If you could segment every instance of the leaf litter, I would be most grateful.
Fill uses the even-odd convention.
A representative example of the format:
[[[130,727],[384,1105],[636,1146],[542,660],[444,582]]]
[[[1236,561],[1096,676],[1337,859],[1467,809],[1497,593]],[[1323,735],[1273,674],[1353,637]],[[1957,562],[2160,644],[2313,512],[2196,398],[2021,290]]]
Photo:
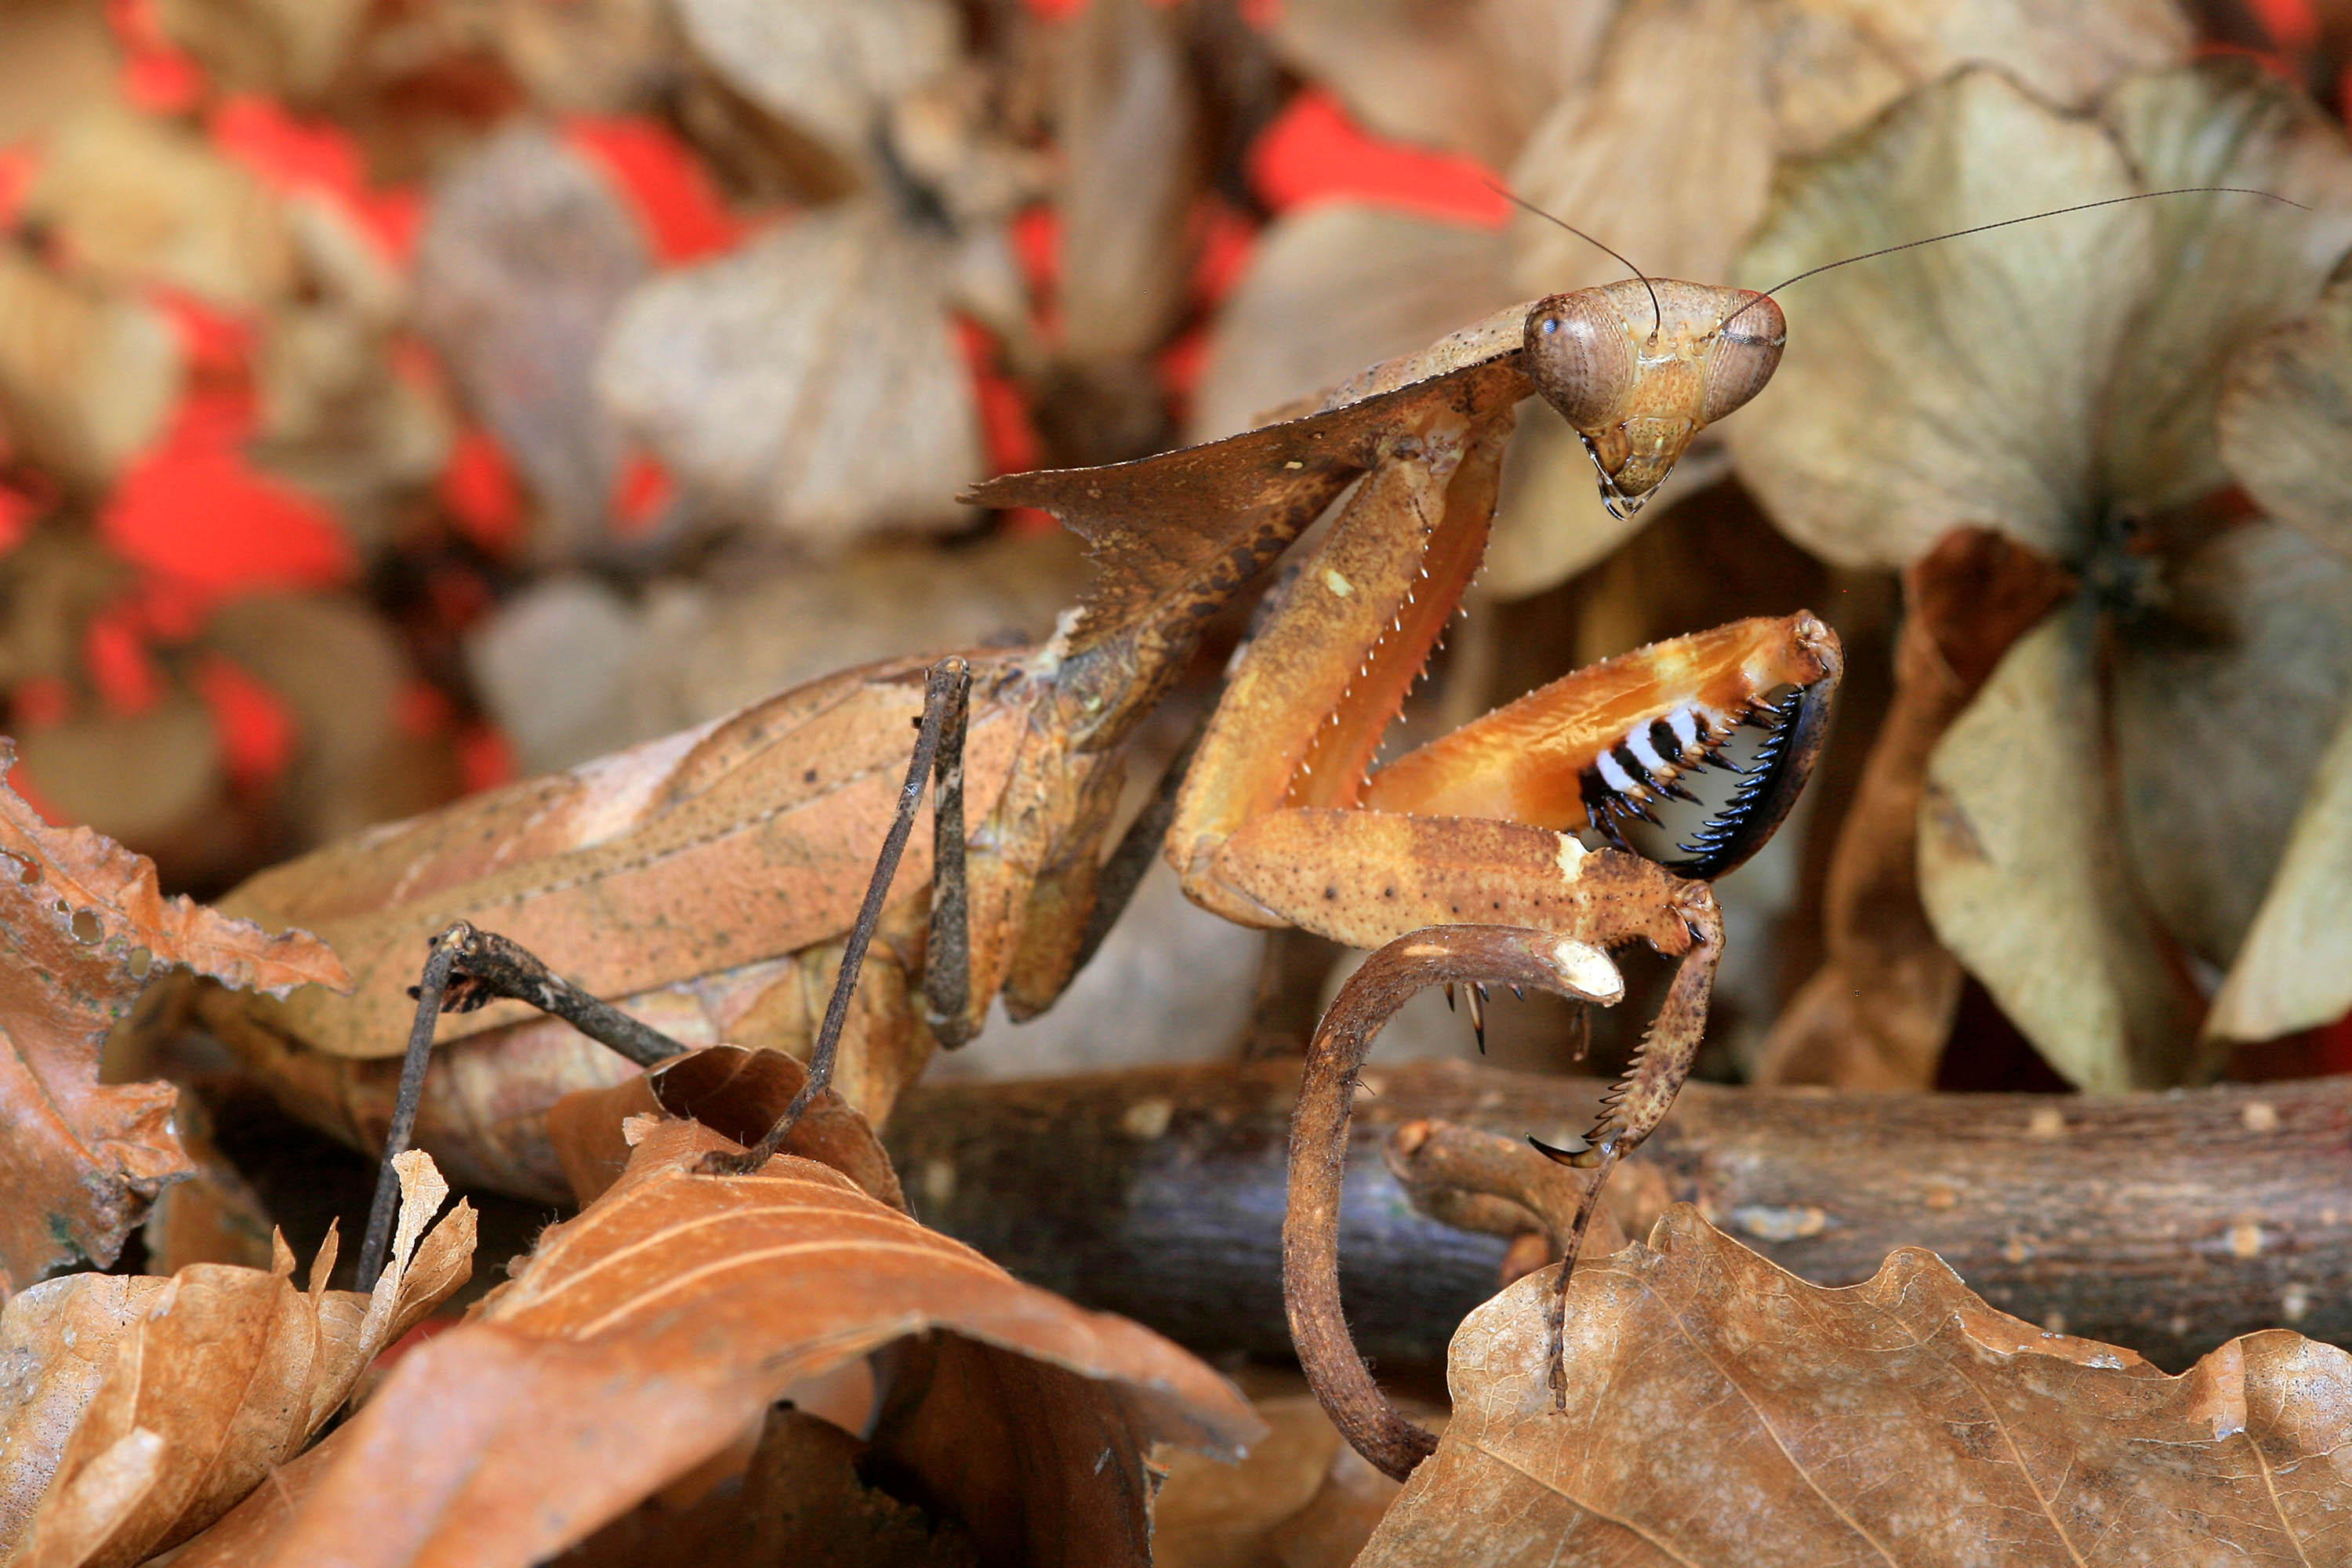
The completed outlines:
[[[1869,1281],[1833,1289],[1800,1280],[1710,1227],[1691,1206],[1676,1205],[1643,1242],[1579,1268],[1569,1296],[1565,1408],[1555,1409],[1547,1373],[1551,1269],[1518,1281],[1464,1321],[1449,1355],[1454,1418],[1357,1561],[1364,1568],[1397,1563],[1612,1565],[1742,1562],[1768,1542],[1774,1559],[1826,1563],[2218,1561],[2336,1561],[2347,1546],[2345,1419],[2352,1408],[2352,1355],[2282,1330],[2234,1339],[2176,1377],[2125,1350],[2044,1331],[1987,1307],[1931,1252],[1899,1248]]]
[[[405,1355],[366,1407],[308,1467],[299,1501],[261,1494],[222,1524],[251,1563],[523,1563],[563,1549],[713,1456],[793,1384],[897,1345],[871,1440],[961,1517],[991,1560],[1069,1564],[1147,1563],[1153,1442],[1231,1453],[1255,1438],[1259,1424],[1230,1385],[1186,1352],[1125,1320],[1076,1310],[875,1199],[831,1167],[783,1154],[755,1176],[719,1179],[695,1173],[705,1153],[740,1147],[695,1122],[642,1120],[628,1170],[574,1219],[555,1226],[468,1321]]]

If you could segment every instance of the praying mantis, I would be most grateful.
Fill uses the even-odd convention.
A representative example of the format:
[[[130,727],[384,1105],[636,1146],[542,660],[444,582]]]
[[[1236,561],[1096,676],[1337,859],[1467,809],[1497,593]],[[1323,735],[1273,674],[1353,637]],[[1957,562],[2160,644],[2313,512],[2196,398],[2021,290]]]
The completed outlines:
[[[1576,1162],[1602,1175],[1662,1121],[1699,1045],[1723,931],[1708,883],[1752,855],[1788,814],[1819,751],[1843,663],[1834,635],[1811,614],[1746,622],[1665,642],[1577,671],[1379,769],[1377,747],[1479,564],[1516,409],[1539,394],[1584,437],[1612,509],[1641,506],[1703,427],[1730,416],[1769,382],[1786,325],[1769,293],[1643,278],[1519,305],[1356,376],[1302,416],[1211,444],[1102,468],[1010,476],[975,489],[974,502],[1048,510],[1093,545],[1097,581],[1045,644],[870,666],[793,689],[709,726],[549,780],[530,781],[267,872],[224,902],[231,912],[307,926],[331,941],[358,981],[352,995],[205,999],[207,1021],[305,1110],[351,1122],[336,1066],[396,1053],[418,942],[463,923],[552,956],[577,984],[525,973],[490,1006],[440,1019],[444,996],[481,1004],[498,989],[446,963],[418,1008],[402,1100],[412,1103],[436,1035],[481,1048],[528,1032],[518,1000],[558,1009],[642,1061],[674,1043],[629,1016],[693,1017],[747,1044],[806,1046],[813,1069],[796,1109],[824,1090],[845,1041],[867,1063],[969,1039],[998,996],[1017,1017],[1051,1004],[1162,847],[1194,900],[1245,925],[1297,927],[1385,953],[1430,978],[1529,982],[1601,1004],[1622,994],[1609,950],[1643,942],[1677,963],[1665,1005]],[[1137,726],[1170,692],[1206,625],[1337,502],[1330,531],[1267,604],[1191,755],[1108,857],[1113,805]],[[1763,725],[1768,741],[1729,803],[1668,863],[1633,854],[1620,829],[1714,761],[1741,723]],[[937,775],[932,834],[892,900],[928,774]],[[896,1083],[872,1073],[848,1091],[878,1116]],[[762,1160],[789,1131],[792,1111],[744,1161]]]

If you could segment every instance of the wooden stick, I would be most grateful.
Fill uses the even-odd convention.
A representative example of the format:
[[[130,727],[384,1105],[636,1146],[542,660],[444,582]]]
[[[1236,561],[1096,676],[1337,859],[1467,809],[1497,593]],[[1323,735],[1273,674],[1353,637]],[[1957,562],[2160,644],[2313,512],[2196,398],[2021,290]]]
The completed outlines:
[[[1638,1237],[1670,1200],[1691,1200],[1728,1233],[1804,1278],[1836,1285],[1866,1279],[1895,1246],[1933,1247],[1992,1304],[2032,1321],[2127,1346],[2176,1371],[2232,1335],[2272,1325],[2352,1343],[2352,1078],[2113,1097],[1834,1093],[1688,1085],[1670,1117],[1613,1178],[1606,1212]],[[1036,1281],[1205,1348],[1289,1354],[1280,1285],[1286,1148],[1299,1068],[1281,1062],[1160,1068],[1033,1082],[918,1086],[902,1100],[885,1134],[919,1215]],[[1494,1290],[1506,1244],[1419,1215],[1382,1160],[1392,1130],[1423,1118],[1561,1142],[1589,1127],[1601,1084],[1450,1062],[1362,1068],[1339,1224],[1342,1293],[1358,1347],[1388,1367],[1440,1364],[1453,1328]]]

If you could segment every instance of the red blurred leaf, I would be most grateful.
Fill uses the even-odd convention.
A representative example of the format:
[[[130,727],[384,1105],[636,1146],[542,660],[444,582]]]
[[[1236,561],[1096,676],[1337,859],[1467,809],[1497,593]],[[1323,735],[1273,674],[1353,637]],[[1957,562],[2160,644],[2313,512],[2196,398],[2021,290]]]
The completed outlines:
[[[676,486],[667,468],[653,455],[641,449],[632,454],[617,478],[610,505],[617,533],[625,537],[639,535],[654,527],[676,498]]]
[[[163,696],[163,677],[144,639],[134,607],[119,604],[93,616],[84,628],[83,654],[86,669],[100,698],[111,710],[127,715],[144,712]]]
[[[496,555],[513,552],[522,542],[525,517],[520,485],[505,448],[489,430],[477,426],[468,429],[454,443],[448,463],[436,484],[437,496],[469,540]]]
[[[125,54],[121,82],[124,97],[135,107],[154,114],[175,114],[193,108],[203,98],[207,84],[199,64],[173,44],[156,18],[153,0],[107,0],[107,17]]]
[[[323,502],[257,469],[238,451],[174,440],[131,464],[100,512],[100,534],[111,549],[130,561],[219,592],[274,588],[320,588],[346,582],[356,569],[352,548]]]
[[[33,146],[21,144],[0,149],[0,228],[13,228],[17,223],[25,196],[37,174],[39,163],[37,151]]]
[[[495,726],[478,722],[468,727],[457,742],[457,752],[465,791],[469,794],[493,789],[518,777],[519,770],[511,743]]]
[[[332,201],[379,246],[386,258],[404,267],[411,256],[423,216],[422,195],[410,189],[376,190],[368,179],[363,153],[352,132],[330,120],[299,118],[275,100],[242,93],[225,100],[213,112],[208,124],[215,147],[247,165],[268,186],[281,195],[314,194]]]
[[[211,711],[229,777],[242,786],[262,786],[283,775],[292,760],[299,740],[299,723],[286,701],[268,686],[226,657],[212,654],[198,663],[192,683]]]
[[[1320,201],[1353,200],[1487,227],[1502,227],[1512,211],[1493,173],[1472,159],[1378,140],[1358,126],[1334,94],[1312,86],[1298,92],[1252,147],[1246,160],[1250,183],[1262,200],[1278,214]]]
[[[963,316],[954,318],[958,339],[971,374],[985,455],[991,475],[1026,471],[1041,466],[1044,450],[1022,392],[997,365],[995,341],[985,330]]]
[[[663,264],[678,266],[731,248],[742,236],[742,226],[727,208],[709,172],[688,145],[658,122],[647,119],[576,116],[564,122],[565,139],[616,184]]]

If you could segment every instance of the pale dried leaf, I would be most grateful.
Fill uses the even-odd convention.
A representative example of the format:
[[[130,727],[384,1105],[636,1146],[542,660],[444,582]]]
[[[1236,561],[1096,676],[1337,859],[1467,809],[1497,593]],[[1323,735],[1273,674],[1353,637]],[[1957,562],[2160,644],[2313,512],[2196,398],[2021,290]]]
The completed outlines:
[[[2352,1010],[2352,921],[2345,917],[2352,901],[2352,708],[2348,708],[2333,742],[2318,764],[2274,877],[2205,1022],[2207,1036],[2221,1040],[2261,1040],[2332,1022]]]
[[[102,100],[56,130],[25,205],[25,215],[53,228],[82,270],[117,285],[166,284],[217,305],[258,310],[289,299],[298,283],[297,257],[281,212],[274,198],[251,171],[215,152],[193,130]]]
[[[115,1342],[140,1320],[170,1282],[166,1278],[79,1273],[41,1281],[12,1298],[0,1316],[0,1551],[20,1542],[78,1425],[106,1374]]]
[[[561,559],[598,542],[625,456],[623,437],[593,395],[592,370],[600,343],[625,296],[651,269],[646,246],[614,189],[598,172],[541,128],[521,124],[493,136],[448,174],[438,187],[419,244],[416,279],[418,322],[440,350],[471,406],[488,423],[528,481],[542,512],[541,553]]]
[[[268,1269],[197,1263],[166,1278],[125,1282],[83,1274],[25,1293],[0,1318],[0,1341],[13,1359],[61,1363],[70,1374],[44,1376],[9,1425],[37,1440],[38,1459],[9,1465],[0,1516],[16,1518],[37,1497],[22,1533],[6,1538],[26,1568],[126,1568],[210,1525],[304,1445],[344,1402],[373,1357],[467,1279],[475,1237],[474,1211],[462,1203],[426,1236],[419,1234],[447,1190],[425,1157],[412,1151],[402,1168],[401,1243],[371,1299],[322,1288],[337,1250],[331,1231],[312,1268],[308,1294],[292,1283],[293,1256],[279,1239]]]
[[[1244,276],[1220,310],[1190,425],[1192,440],[1211,440],[1254,427],[1280,405],[1339,383],[1370,364],[1416,350],[1512,302],[1505,238],[1497,233],[1353,204],[1328,202],[1278,220],[1263,234]]]
[[[202,700],[186,689],[173,688],[141,711],[126,712],[91,706],[49,726],[26,726],[18,742],[26,771],[45,802],[63,817],[119,839],[155,844],[170,841],[219,809],[227,777],[218,729]]]
[[[1772,93],[1780,124],[1784,154],[1813,154],[1887,105],[1901,91],[1969,64],[1993,64],[2038,97],[2060,108],[2088,110],[2115,81],[2133,72],[2159,70],[2183,62],[2196,38],[2188,18],[2171,0],[2101,0],[2096,4],[2053,7],[2021,0],[1875,0],[1856,6],[1839,0],[1797,0],[1766,8],[1776,30]]]
[[[2352,263],[2345,263],[2313,313],[2252,340],[2231,364],[2217,416],[2222,458],[2239,483],[2267,510],[2342,553],[2352,556],[2352,468],[2342,456],[2352,449]]]
[[[327,89],[350,56],[370,8],[366,0],[156,0],[155,19],[166,35],[195,58],[225,89],[314,100]]]
[[[2021,639],[1934,751],[1919,820],[1920,895],[1938,936],[2056,1069],[2084,1089],[2097,1091],[2169,1086],[2187,1074],[2189,1022],[2157,952],[2123,861],[2122,834],[2104,785],[2097,689],[2092,668],[2093,609],[2080,598]]]
[[[784,6],[756,0],[680,0],[678,13],[692,46],[735,89],[779,118],[825,142],[845,158],[866,158],[892,100],[934,79],[948,68],[961,46],[961,26],[954,9],[940,0],[801,0]]]
[[[1507,167],[1529,132],[1564,90],[1584,79],[1618,5],[1612,0],[1290,0],[1276,11],[1271,35],[1277,49],[1309,79],[1332,87],[1359,121],[1391,139],[1459,151],[1494,168]]]
[[[883,524],[952,528],[969,515],[952,499],[981,469],[978,425],[969,377],[944,308],[950,250],[943,241],[907,228],[880,202],[856,200],[814,212],[724,258],[646,283],[624,305],[597,365],[596,382],[609,406],[661,456],[688,489],[720,508],[805,543],[833,548]]]
[[[705,1151],[735,1147],[691,1122],[663,1121],[643,1140],[625,1178],[575,1220],[550,1230],[520,1276],[472,1320],[404,1357],[257,1562],[456,1564],[532,1562],[578,1539],[722,1447],[787,1384],[934,1327],[927,1398],[892,1447],[999,1557],[1052,1565],[1147,1561],[1145,1448],[1155,1439],[1225,1449],[1258,1430],[1240,1396],[1193,1359],[1126,1321],[1078,1311],[868,1197],[827,1167],[782,1157],[756,1177],[716,1178],[689,1173]],[[944,1428],[920,1413],[936,1408],[957,1417]]]
[[[1106,0],[1088,5],[1073,26],[1058,75],[1057,133],[1066,160],[1056,205],[1061,222],[1059,292],[1065,354],[1080,363],[1141,355],[1162,342],[1183,309],[1193,252],[1185,234],[1205,178],[1202,110],[1186,58],[1185,12],[1149,0]]]
[[[522,81],[534,103],[557,111],[620,114],[647,110],[674,90],[688,64],[670,7],[664,0],[491,0],[489,21],[499,56]]]
[[[0,1178],[12,1196],[0,1221],[0,1271],[8,1289],[20,1289],[76,1252],[110,1263],[155,1190],[188,1168],[168,1122],[176,1091],[164,1083],[100,1085],[100,1047],[152,978],[178,963],[232,984],[282,992],[307,984],[342,984],[347,978],[331,951],[303,932],[275,936],[181,898],[163,899],[152,863],[87,828],[50,828],[13,791],[0,784],[0,937],[10,983],[0,999],[0,1093],[12,1130],[0,1147]],[[13,745],[0,739],[0,775],[13,763]]]
[[[300,740],[282,787],[304,843],[327,842],[439,804],[431,780],[401,764],[409,741],[399,725],[400,705],[414,679],[411,664],[390,625],[355,595],[249,594],[221,606],[205,624],[204,642],[259,679],[285,701],[296,721]]]
[[[94,490],[110,481],[125,461],[154,441],[180,398],[184,373],[182,350],[171,323],[147,304],[61,279],[11,243],[0,245],[0,412],[23,455],[76,484]]]
[[[2123,820],[2136,881],[2171,935],[2217,971],[2229,967],[2277,868],[2330,732],[2326,721],[2352,699],[2352,564],[2284,525],[2264,520],[2215,533],[2191,550],[2165,557],[2161,607],[2123,622],[2115,663],[2111,713],[2121,773]]]
[[[2266,191],[2306,205],[2309,212],[2240,194],[2181,196],[2147,202],[2159,260],[2145,296],[2143,322],[2119,346],[2105,435],[2108,491],[2126,503],[2155,508],[2182,504],[2231,481],[2218,448],[2213,420],[2227,363],[2257,331],[2305,312],[2331,267],[2352,243],[2352,153],[2342,130],[2302,93],[2243,59],[2126,81],[2107,100],[2101,112],[2148,191],[2217,184]]]
[[[1779,141],[1763,76],[1769,41],[1764,9],[1750,0],[1637,0],[1618,16],[1593,80],[1561,100],[1532,134],[1510,171],[1513,190],[1630,258],[1648,275],[1712,284],[1727,280],[1738,245],[1763,213]],[[1625,267],[1590,243],[1524,212],[1514,218],[1514,282],[1523,297],[1598,285],[1626,276]]]
[[[1692,1208],[1677,1205],[1643,1244],[1580,1268],[1568,1306],[1567,1410],[1556,1410],[1547,1376],[1552,1269],[1522,1279],[1466,1319],[1449,1353],[1454,1418],[1358,1560],[1360,1568],[1423,1563],[1564,1568],[1757,1562],[2076,1563],[2090,1567],[2158,1562],[2336,1562],[2347,1545],[2346,1479],[2336,1457],[2352,1394],[2352,1356],[2281,1330],[2235,1339],[2180,1376],[2168,1376],[2130,1352],[2039,1330],[1986,1306],[1931,1252],[1898,1249],[1868,1282],[1831,1289],[1801,1281],[1708,1227]]]
[[[1952,527],[1990,523],[2063,561],[2084,548],[2100,476],[2097,438],[2114,362],[2135,320],[2155,258],[2153,203],[2133,203],[1884,257],[1801,285],[1788,300],[1789,344],[1771,386],[1723,428],[1741,476],[1789,534],[1842,565],[1898,565],[1918,555]],[[1741,281],[1761,289],[1813,266],[1969,225],[2128,194],[2138,188],[2121,150],[2093,122],[2057,114],[1996,73],[1975,69],[1916,93],[1861,136],[1790,177],[1738,268]]]

